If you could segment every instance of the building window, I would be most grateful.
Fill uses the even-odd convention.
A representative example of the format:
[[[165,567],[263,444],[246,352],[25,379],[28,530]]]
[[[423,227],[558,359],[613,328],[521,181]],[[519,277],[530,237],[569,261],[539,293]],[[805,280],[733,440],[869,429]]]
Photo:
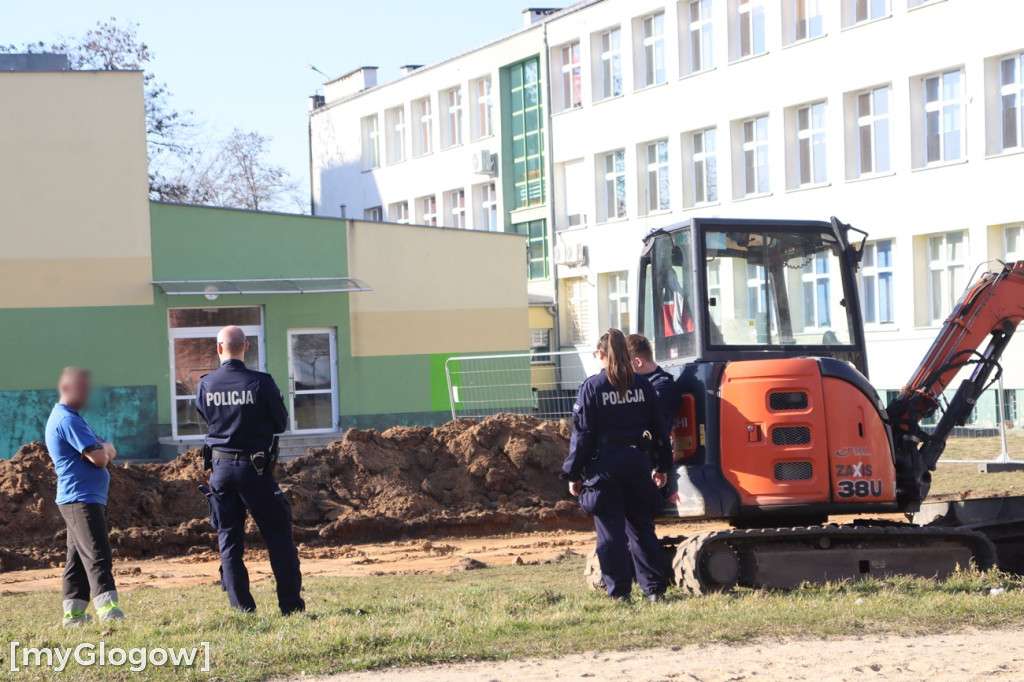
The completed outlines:
[[[513,225],[513,232],[527,236],[528,264],[528,276],[530,280],[548,279],[548,250],[549,246],[545,220],[535,220],[530,222]]]
[[[735,58],[742,58],[759,55],[766,52],[765,31],[765,9],[763,0],[734,0],[736,4],[736,10],[738,26],[738,40]]]
[[[387,156],[388,163],[394,163],[404,161],[406,153],[406,129],[405,110],[404,106],[400,106],[391,109],[386,112],[386,122],[388,133]]]
[[[924,91],[925,164],[948,162],[961,159],[964,151],[964,118],[963,73],[959,69],[923,78]]]
[[[462,87],[455,87],[442,92],[442,101],[444,106],[443,131],[443,148],[449,148],[462,144]]]
[[[542,123],[543,119],[539,73],[539,60],[534,58],[509,67],[513,176],[516,208],[540,205],[544,202],[544,187]]]
[[[476,80],[470,85],[473,98],[472,139],[478,139],[491,136],[493,132],[492,125],[492,105],[491,78],[487,76]]]
[[[626,217],[626,187],[625,150],[619,150],[604,154],[601,158],[601,166],[603,175],[602,196],[602,220],[612,220]]]
[[[824,35],[824,22],[820,0],[791,0],[793,12],[793,43],[814,38]]]
[[[855,25],[880,19],[889,15],[889,0],[843,0],[842,11],[842,22],[844,27],[849,27]]]
[[[681,62],[681,73],[695,73],[714,68],[713,49],[713,27],[712,0],[690,0],[680,4],[680,26],[682,30],[682,36],[680,52]]]
[[[599,88],[595,88],[600,94],[602,100],[622,95],[623,91],[622,65],[621,58],[621,30],[617,27],[600,33],[599,42],[601,83]]]
[[[804,324],[805,328],[828,328],[831,324],[830,279],[829,254],[825,251],[814,254],[805,266],[801,277],[803,284]]]
[[[584,163],[581,161],[565,162],[562,166],[564,205],[565,212],[559,224],[558,229],[578,227],[587,224],[586,212],[589,195],[587,178],[584,172]]]
[[[885,173],[891,170],[890,153],[891,138],[890,107],[891,87],[885,86],[856,94],[857,125],[858,172],[861,177],[877,173]]]
[[[965,231],[957,231],[928,237],[929,303],[930,320],[934,324],[941,324],[950,312],[967,285],[967,265],[968,237]]]
[[[742,122],[742,140],[743,196],[755,196],[770,193],[768,147],[768,116],[760,116]]]
[[[646,160],[646,177],[647,213],[671,210],[670,195],[668,145],[668,140],[661,140],[644,145],[644,152]]]
[[[363,165],[364,169],[374,169],[380,167],[380,145],[378,121],[378,116],[375,114],[362,119],[363,147]]]
[[[1024,147],[1024,80],[1024,53],[999,60],[999,77],[1000,89],[999,93],[1001,132],[1001,150],[1005,151]]]
[[[565,110],[580,107],[582,103],[581,88],[581,66],[580,59],[581,53],[579,40],[557,48],[559,63],[561,67],[561,77],[560,110]]]
[[[567,327],[569,344],[577,346],[585,346],[589,344],[590,334],[590,308],[587,296],[589,286],[585,278],[578,277],[564,279],[566,308],[568,313]]]
[[[630,303],[628,288],[628,272],[620,271],[602,275],[604,293],[605,311],[600,324],[602,328],[613,328],[620,329],[625,335],[631,333]]]
[[[693,201],[694,205],[714,203],[718,200],[716,137],[716,128],[710,128],[692,134],[691,142],[692,146],[693,184]]]
[[[642,52],[638,60],[643,70],[639,75],[639,80],[643,87],[666,83],[665,47],[664,40],[664,13],[660,12],[641,19]]]
[[[458,189],[448,193],[448,201],[450,205],[451,221],[451,226],[456,228],[465,229],[467,226],[466,218],[465,189]]]
[[[383,222],[383,207],[379,206],[374,207],[371,207],[364,210],[364,220],[372,222]]]
[[[489,231],[494,232],[498,231],[498,209],[496,191],[496,183],[491,182],[480,186],[480,217],[481,219],[480,228]]]
[[[431,153],[432,149],[433,120],[432,115],[431,102],[429,98],[424,98],[414,101],[412,106],[415,118],[414,137],[414,156],[421,156]]]
[[[438,226],[437,203],[435,194],[429,196],[423,197],[419,200],[420,218],[419,222],[421,225],[434,226]]]
[[[1004,262],[1009,263],[1024,260],[1024,225],[1015,225],[1004,228],[1003,235],[1003,240]]]
[[[864,322],[868,324],[886,324],[894,322],[893,259],[893,239],[870,242],[865,245],[860,270],[863,314]]]
[[[798,185],[802,187],[822,184],[827,181],[826,154],[825,103],[821,102],[797,109],[797,137]]]
[[[943,0],[907,0],[908,9],[913,9],[922,6],[930,4],[935,4]]]
[[[410,224],[409,203],[406,201],[390,204],[388,212],[391,222],[402,224]]]
[[[551,364],[552,360],[551,355],[551,338],[552,330],[549,328],[530,329],[530,338],[531,364]]]

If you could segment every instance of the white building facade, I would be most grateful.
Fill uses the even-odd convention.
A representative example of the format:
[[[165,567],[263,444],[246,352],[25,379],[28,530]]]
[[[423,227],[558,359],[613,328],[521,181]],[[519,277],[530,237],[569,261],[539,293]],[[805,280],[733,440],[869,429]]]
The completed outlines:
[[[1024,31],[1024,3],[1014,0],[600,0],[541,15],[537,23],[512,37],[408,77],[331,104],[311,115],[315,211],[330,214],[343,202],[360,213],[379,206],[385,220],[397,220],[389,205],[409,201],[408,221],[430,222],[432,214],[415,202],[422,196],[436,195],[440,225],[511,229],[525,218],[544,220],[546,266],[537,270],[558,301],[557,346],[587,351],[609,325],[635,331],[636,266],[643,235],[693,217],[827,219],[833,215],[871,234],[860,275],[871,378],[880,389],[899,389],[920,360],[957,297],[983,261],[1024,259]],[[460,83],[467,112],[472,106],[473,80],[488,72],[501,91],[510,65],[536,55],[541,82],[539,156],[525,173],[539,169],[538,202],[521,208],[513,160],[523,135],[502,124],[484,144],[474,140],[472,114],[463,114],[462,153],[445,158],[445,89]],[[391,166],[385,141],[377,168],[366,168],[366,116],[376,111],[379,135],[388,135],[388,110],[399,105],[414,119],[416,99],[429,95],[434,112],[431,153]],[[466,159],[484,146],[496,155],[497,220],[489,223],[477,207],[480,179]],[[1023,339],[1016,339],[1005,355],[1006,388],[1024,389]],[[446,196],[462,186],[474,216],[463,224]],[[506,118],[515,98],[499,93],[494,112]]]

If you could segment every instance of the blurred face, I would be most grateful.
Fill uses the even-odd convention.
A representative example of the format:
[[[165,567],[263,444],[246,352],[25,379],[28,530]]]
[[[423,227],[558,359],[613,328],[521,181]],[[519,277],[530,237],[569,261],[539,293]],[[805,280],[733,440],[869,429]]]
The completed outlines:
[[[62,378],[61,384],[59,389],[61,397],[61,401],[73,409],[80,410],[86,407],[88,403],[91,391],[91,381],[88,375],[83,373],[71,373]]]
[[[594,357],[598,360],[602,368],[608,368],[608,359],[607,355],[603,350],[598,349],[593,352]]]

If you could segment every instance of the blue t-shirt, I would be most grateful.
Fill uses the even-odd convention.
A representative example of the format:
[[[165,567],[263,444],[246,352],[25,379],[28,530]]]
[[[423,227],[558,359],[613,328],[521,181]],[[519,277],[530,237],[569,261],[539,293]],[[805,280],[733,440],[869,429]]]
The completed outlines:
[[[78,412],[65,405],[57,403],[53,408],[46,427],[45,440],[49,454],[54,463],[57,476],[57,494],[56,501],[58,505],[76,503],[107,503],[110,476],[108,471],[81,457],[85,449],[104,442],[91,429]]]

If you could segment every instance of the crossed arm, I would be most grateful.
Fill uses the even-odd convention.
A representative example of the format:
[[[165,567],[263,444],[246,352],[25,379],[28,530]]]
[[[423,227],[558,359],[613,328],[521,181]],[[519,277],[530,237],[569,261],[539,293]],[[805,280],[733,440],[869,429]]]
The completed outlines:
[[[86,448],[82,455],[82,457],[96,466],[102,468],[106,467],[109,463],[115,459],[117,455],[115,447],[108,441],[103,441],[102,443]]]

